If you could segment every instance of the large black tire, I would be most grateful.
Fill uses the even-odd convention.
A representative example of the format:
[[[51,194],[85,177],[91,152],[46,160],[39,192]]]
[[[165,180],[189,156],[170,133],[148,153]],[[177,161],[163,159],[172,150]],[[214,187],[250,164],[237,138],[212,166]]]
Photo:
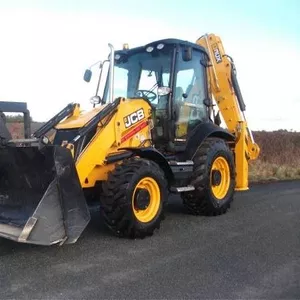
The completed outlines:
[[[214,216],[223,214],[227,212],[233,199],[235,187],[235,168],[233,152],[230,149],[224,140],[216,138],[207,138],[196,152],[193,158],[194,164],[194,173],[192,177],[191,184],[195,187],[194,191],[183,194],[183,204],[191,214],[198,215]],[[223,176],[223,179],[217,172],[212,170],[214,163],[217,159],[223,163],[227,164],[227,171],[228,176]],[[212,189],[220,185],[220,180],[228,180],[228,185],[225,181],[221,181],[222,187],[225,186],[223,190],[220,193],[223,197],[216,197],[216,192]]]
[[[136,238],[143,238],[147,236],[151,236],[156,229],[159,229],[161,221],[164,219],[164,209],[167,202],[168,194],[168,190],[166,180],[163,172],[157,164],[148,160],[137,158],[133,158],[128,160],[125,160],[110,173],[107,180],[103,184],[103,190],[100,201],[102,215],[108,227],[119,237]],[[148,177],[148,182],[152,180],[159,191],[160,197],[152,197],[155,209],[153,209],[154,213],[146,220],[142,220],[138,218],[135,209],[134,195],[143,190],[144,194],[146,190],[140,188],[135,192],[136,187],[141,180],[147,180]],[[139,207],[143,213],[143,210],[148,205],[144,203],[143,207]],[[141,197],[147,202],[145,194]],[[151,200],[150,192],[146,192],[149,196]],[[150,208],[150,201],[149,204],[148,208]]]

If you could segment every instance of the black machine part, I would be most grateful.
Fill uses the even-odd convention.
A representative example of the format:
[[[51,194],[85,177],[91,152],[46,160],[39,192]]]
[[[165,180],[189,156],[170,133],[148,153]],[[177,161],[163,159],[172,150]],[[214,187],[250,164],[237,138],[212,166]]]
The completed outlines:
[[[33,136],[37,138],[39,138],[41,137],[47,133],[56,125],[66,117],[74,111],[76,105],[72,103],[70,103],[63,109],[58,113],[42,126],[37,130],[33,133]]]
[[[6,123],[5,116],[1,111],[0,116],[0,137],[2,141],[6,141],[11,140],[12,138],[11,134],[6,126]],[[2,144],[4,142],[1,142],[1,143]]]
[[[43,245],[49,245],[59,243],[75,243],[88,223],[90,219],[90,215],[82,189],[79,180],[71,153],[68,149],[57,146],[47,146],[40,150],[36,147],[4,147],[0,149],[0,236],[20,242]]]
[[[23,102],[18,102],[0,101],[0,112],[1,116],[0,121],[0,135],[1,139],[7,140],[11,140],[11,135],[8,130],[6,126],[6,124],[4,112],[17,113],[23,113],[24,121],[24,136],[25,138],[29,138],[31,134],[31,128],[30,113],[27,107],[27,103]]]

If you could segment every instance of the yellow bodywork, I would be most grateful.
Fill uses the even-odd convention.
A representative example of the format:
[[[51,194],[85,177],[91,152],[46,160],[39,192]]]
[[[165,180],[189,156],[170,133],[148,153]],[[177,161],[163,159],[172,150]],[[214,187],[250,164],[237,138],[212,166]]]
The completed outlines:
[[[209,89],[217,104],[228,129],[232,133],[236,136],[235,149],[234,147],[236,170],[236,190],[240,191],[248,189],[248,160],[253,160],[258,157],[260,150],[258,145],[252,140],[246,120],[239,107],[231,79],[231,71],[232,65],[230,60],[226,55],[220,38],[212,33],[204,36],[197,40],[197,44],[201,45],[207,50],[211,60],[211,65],[208,69]]]
[[[76,167],[81,186],[84,188],[94,187],[97,181],[102,181],[107,179],[107,175],[109,171],[115,168],[115,163],[107,164],[106,159],[109,155],[118,154],[124,152],[118,148],[133,147],[151,146],[151,107],[147,102],[141,99],[127,100],[129,99],[122,99],[116,111],[99,122],[96,133],[76,160]],[[84,127],[85,124],[101,110],[106,106],[104,105],[87,112],[75,110],[75,114],[71,115],[57,126],[56,129],[79,128]],[[137,121],[136,116],[134,118],[135,123],[128,126],[127,117],[139,111],[141,119]]]
[[[106,158],[110,155],[120,152],[119,148],[149,146],[151,145],[151,106],[145,101],[136,99],[132,100],[126,99],[122,99],[116,113],[112,114],[112,117],[108,116],[109,120],[102,120],[98,125],[97,132],[76,160],[76,166],[81,184],[83,188],[93,187],[97,181],[106,180],[108,172],[115,168],[114,163],[106,164]],[[236,180],[236,185],[235,189],[240,191],[248,189],[248,161],[258,157],[260,150],[257,144],[254,142],[243,113],[240,109],[231,80],[231,70],[232,66],[231,62],[226,55],[220,38],[213,34],[203,36],[197,40],[197,44],[203,46],[207,51],[210,57],[210,67],[207,68],[208,86],[208,90],[215,100],[228,129],[236,138],[236,141],[232,145],[235,154]],[[77,105],[72,115],[57,125],[55,129],[70,129],[81,128],[98,113],[106,107],[106,105],[102,105],[87,112],[81,111],[79,106]],[[175,139],[179,140],[185,138],[187,133],[187,126],[189,118],[186,120],[177,120]],[[145,117],[127,128],[125,118],[141,109],[142,109]],[[189,116],[192,110],[196,108],[194,104],[186,103],[181,106],[181,116]],[[73,152],[72,144],[67,147]]]
[[[65,120],[56,125],[56,129],[68,129],[81,128],[90,120],[97,114],[104,109],[107,105],[104,105],[100,106],[88,111],[81,111],[79,105],[76,105],[76,107],[72,115]]]

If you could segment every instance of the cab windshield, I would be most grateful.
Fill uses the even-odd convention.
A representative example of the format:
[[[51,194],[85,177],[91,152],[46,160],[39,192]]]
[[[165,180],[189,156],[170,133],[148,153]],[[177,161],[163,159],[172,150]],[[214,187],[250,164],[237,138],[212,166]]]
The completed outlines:
[[[170,72],[172,63],[173,51],[174,47],[166,46],[162,49],[153,49],[152,52],[147,52],[145,48],[140,51],[133,54],[127,54],[122,52],[116,52],[115,56],[114,77],[114,82],[113,93],[114,99],[121,97],[129,98],[144,97],[148,99],[153,104],[158,104],[160,99],[157,91],[159,87],[170,87]],[[109,80],[108,77],[104,93],[104,100],[107,100]]]

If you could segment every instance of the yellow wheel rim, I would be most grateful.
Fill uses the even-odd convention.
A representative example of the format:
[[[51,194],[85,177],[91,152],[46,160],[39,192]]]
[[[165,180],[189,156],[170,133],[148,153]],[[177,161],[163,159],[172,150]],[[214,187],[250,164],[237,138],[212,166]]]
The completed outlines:
[[[141,179],[136,186],[132,196],[132,205],[134,214],[137,219],[141,222],[146,223],[152,221],[156,216],[160,206],[161,198],[160,189],[158,184],[153,178],[149,177],[144,177],[146,178]],[[136,202],[143,201],[148,203],[143,203],[142,207]],[[141,191],[144,195],[143,200],[141,197]]]
[[[216,158],[212,166],[210,178],[212,190],[213,195],[219,200],[222,200],[226,195],[228,191],[230,184],[230,169],[228,164],[225,158],[221,157],[217,157],[219,158]]]

